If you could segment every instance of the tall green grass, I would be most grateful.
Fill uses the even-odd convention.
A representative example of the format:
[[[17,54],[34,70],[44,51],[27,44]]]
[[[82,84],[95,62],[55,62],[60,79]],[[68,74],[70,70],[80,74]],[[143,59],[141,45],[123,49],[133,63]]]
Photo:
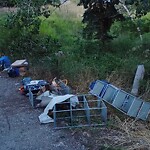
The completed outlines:
[[[0,20],[0,49],[3,50],[1,49],[6,49],[7,45],[6,43],[10,44],[9,43],[9,37],[10,33],[5,27],[5,23],[7,15],[6,13],[1,13]]]
[[[40,27],[40,34],[43,35],[48,35],[55,39],[57,39],[61,44],[62,48],[60,48],[64,51],[68,51],[72,45],[73,47],[74,41],[81,31],[82,29],[81,21],[80,23],[78,20],[74,21],[75,20],[70,20],[63,18],[57,14],[53,14],[52,16],[47,19],[41,17],[42,21],[43,19],[42,23]]]

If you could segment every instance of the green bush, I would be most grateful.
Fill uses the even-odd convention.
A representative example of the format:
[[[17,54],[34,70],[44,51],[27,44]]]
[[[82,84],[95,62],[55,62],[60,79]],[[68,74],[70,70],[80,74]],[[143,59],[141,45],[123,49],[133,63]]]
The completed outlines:
[[[17,4],[17,0],[0,0],[0,7],[13,7]]]
[[[61,17],[58,15],[54,13],[53,15],[46,19],[42,17],[40,18],[43,20],[40,27],[40,34],[45,35],[49,35],[54,38],[58,40],[61,44],[62,46],[62,50],[65,51],[70,51],[70,47],[71,49],[73,44],[74,46],[74,42],[75,40],[82,28],[81,26],[81,22],[78,21],[74,22],[73,20],[69,20],[65,18]]]
[[[142,17],[141,18],[139,21],[139,25],[141,29],[142,33],[142,34],[150,32],[150,13],[148,13],[148,14]]]
[[[6,43],[9,43],[9,34],[8,30],[4,27],[5,23],[5,20],[7,16],[5,15],[7,14],[2,14],[0,18],[0,32],[1,30],[0,35],[0,49],[6,49],[8,44]]]

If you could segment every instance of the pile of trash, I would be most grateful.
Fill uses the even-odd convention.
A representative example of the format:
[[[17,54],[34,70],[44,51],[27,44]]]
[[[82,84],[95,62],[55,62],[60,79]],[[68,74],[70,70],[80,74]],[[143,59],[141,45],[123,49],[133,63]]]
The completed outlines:
[[[30,95],[28,94],[32,92],[33,96],[36,97],[36,100],[40,100],[42,101],[44,97],[52,95],[54,96],[55,94],[55,96],[62,95],[71,94],[72,92],[71,93],[71,88],[67,85],[67,81],[66,79],[64,80],[57,79],[56,77],[53,79],[51,83],[46,81],[47,80],[33,80],[29,77],[25,77],[22,81],[21,84],[22,82],[22,84],[19,90],[20,90],[21,94],[28,96]],[[38,105],[40,104],[36,105],[34,103],[33,107],[37,107],[44,106],[47,104],[43,105]]]
[[[72,90],[69,85],[68,87],[68,83],[67,79],[60,80],[55,77],[51,82],[47,82],[46,80],[33,80],[29,77],[24,77],[21,83],[20,89],[19,89],[21,94],[29,97],[29,100],[33,108],[44,108],[44,112],[39,116],[39,119],[40,123],[48,123],[53,122],[55,128],[60,128],[69,127],[69,125],[58,127],[58,120],[65,121],[67,118],[67,122],[71,123],[70,127],[74,126],[72,127],[76,126],[74,121],[76,120],[76,124],[78,124],[78,126],[90,126],[91,124],[90,117],[93,115],[89,112],[92,110],[98,110],[99,114],[98,113],[97,117],[99,116],[103,118],[103,123],[105,122],[106,124],[107,116],[107,109],[104,103],[103,102],[99,102],[99,100],[87,100],[88,95],[90,94],[73,95]],[[93,107],[89,107],[89,103],[99,103],[96,107],[92,108]],[[84,118],[86,118],[84,125],[79,122],[79,117],[81,121]],[[100,109],[103,113],[102,115],[99,111]],[[82,115],[81,113],[82,110]],[[80,116],[79,114],[80,111]]]
[[[71,106],[74,107],[79,103],[77,96],[73,95],[72,92],[71,88],[67,85],[67,81],[65,78],[64,80],[58,79],[55,77],[50,84],[49,82],[48,82],[44,80],[33,80],[29,77],[27,77],[22,80],[22,84],[19,90],[20,90],[21,94],[28,96],[31,104],[33,108],[46,107],[44,111],[39,117],[39,119],[41,123],[45,123],[54,122],[53,118],[52,120],[53,114],[52,116],[53,107],[59,103],[61,103],[69,99],[70,99],[71,103]],[[66,104],[60,106],[59,110],[69,109],[70,107],[70,106]],[[48,114],[50,112],[51,112],[51,118]]]
[[[29,69],[29,64],[27,60],[25,59],[21,60],[17,60],[11,64],[11,61],[8,56],[2,55],[1,53],[0,62],[0,71],[5,72],[7,73],[9,77],[13,77],[24,76],[26,75]]]
[[[21,60],[17,60],[11,64],[11,62],[7,56],[2,56],[0,59],[0,69],[7,72],[10,78],[11,77],[23,76],[24,78],[22,79],[20,88],[19,89],[21,94],[29,97],[29,100],[33,108],[37,108],[44,107],[44,111],[39,117],[40,123],[45,123],[54,122],[54,128],[75,127],[90,126],[95,125],[93,126],[100,125],[106,125],[107,121],[107,108],[104,102],[108,103],[121,112],[131,117],[139,119],[146,120],[150,112],[150,103],[144,101],[131,94],[128,93],[116,87],[104,80],[97,80],[91,83],[89,87],[89,93],[85,94],[77,95],[72,93],[72,90],[68,84],[67,78],[62,80],[56,77],[50,82],[43,80],[32,80],[31,77],[24,77],[28,73],[29,67],[29,62],[25,59]],[[61,123],[67,119],[67,124],[58,127],[58,120],[62,120],[59,122]],[[91,122],[95,120],[98,122]],[[85,122],[83,123],[84,118]],[[94,112],[94,114],[91,113]]]

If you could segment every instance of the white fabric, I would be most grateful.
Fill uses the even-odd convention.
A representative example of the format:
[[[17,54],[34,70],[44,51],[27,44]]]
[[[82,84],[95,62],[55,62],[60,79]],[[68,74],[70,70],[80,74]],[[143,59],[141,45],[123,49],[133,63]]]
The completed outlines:
[[[40,122],[43,123],[47,123],[54,122],[54,120],[46,114],[44,113],[42,113],[39,117]]]
[[[51,110],[52,110],[55,104],[61,103],[62,102],[70,98],[72,99],[70,99],[71,103],[71,104],[74,108],[75,106],[76,105],[74,104],[79,103],[77,96],[70,94],[65,94],[67,95],[60,96],[56,96],[52,99],[44,110],[44,111],[39,117],[39,119],[41,123],[45,123],[54,122],[54,120],[50,117],[47,115],[50,109]]]
[[[76,96],[74,96],[70,98],[70,102],[73,108],[74,107],[78,104],[79,104],[78,97]]]

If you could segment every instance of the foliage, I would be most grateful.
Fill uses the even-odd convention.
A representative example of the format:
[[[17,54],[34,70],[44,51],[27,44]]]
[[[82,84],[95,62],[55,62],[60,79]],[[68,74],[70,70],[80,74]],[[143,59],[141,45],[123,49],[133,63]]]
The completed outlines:
[[[57,39],[61,45],[61,50],[64,51],[70,51],[70,47],[75,46],[76,48],[76,45],[74,45],[75,38],[79,36],[82,29],[81,24],[78,20],[75,21],[71,19],[65,18],[56,13],[53,13],[50,17],[45,20],[43,17],[41,17],[42,21],[40,28],[40,34],[43,35],[49,35],[53,38]],[[58,49],[55,50],[58,51]]]
[[[120,14],[119,9],[116,8],[116,5],[118,5],[121,3],[123,4],[123,6],[127,8],[125,5],[126,4],[134,5],[134,7],[133,7],[136,11],[136,16],[139,17],[146,14],[149,11],[150,7],[149,1],[132,0],[132,2],[128,0],[124,4],[121,2],[118,0],[111,0],[113,1],[105,0],[100,1],[94,0],[81,0],[79,4],[79,5],[83,4],[83,5],[86,10],[83,16],[83,23],[85,23],[84,33],[83,31],[83,33],[85,38],[91,39],[92,38],[96,38],[101,40],[104,41],[113,38],[108,34],[108,30],[109,32],[111,26],[115,20],[119,20],[121,21],[125,20],[125,16],[124,18],[123,14]],[[130,13],[129,16],[130,18]]]
[[[17,4],[17,0],[0,0],[0,7],[13,7]]]
[[[10,52],[12,56],[16,58],[16,57],[31,58],[35,57],[36,59],[40,59],[48,55],[49,55],[55,51],[55,49],[59,49],[60,46],[58,42],[54,39],[49,36],[43,36],[37,35],[35,36],[27,34],[27,35],[17,37],[13,40],[11,42],[9,46],[9,54]]]
[[[140,22],[139,22],[142,33],[146,33],[150,32],[150,13],[148,13],[148,14],[142,17],[141,16]]]
[[[150,30],[150,13],[146,13],[148,14],[140,18],[135,19],[134,22],[129,19],[125,19],[127,20],[123,22],[124,23],[120,22],[117,21],[113,23],[110,29],[110,34],[114,36],[115,37],[116,37],[120,34],[130,34],[132,36],[139,36],[139,32],[137,31],[137,27],[139,27],[141,31],[142,34],[148,33]]]
[[[36,5],[37,7],[39,5],[40,6],[47,4],[50,4],[54,6],[59,6],[60,5],[60,1],[58,0],[52,1],[54,0],[26,0],[27,3],[31,3],[31,2],[38,5]],[[23,3],[22,2],[21,0],[0,0],[0,7],[11,7],[18,6],[19,3]],[[25,0],[22,1],[25,2]]]
[[[29,32],[35,34],[39,33],[38,32],[39,27],[41,22],[39,18],[39,15],[41,15],[41,11],[40,9],[42,4],[41,1],[36,3],[34,1],[30,0],[25,0],[21,1],[18,1],[17,6],[18,8],[16,13],[13,13],[8,16],[7,24],[6,24],[8,28],[13,28],[20,29],[21,33],[22,31]]]
[[[134,6],[132,7],[135,7],[136,11],[136,16],[139,17],[143,16],[147,14],[148,11],[149,13],[150,7],[150,1],[148,0],[132,0],[132,3],[129,4]],[[126,4],[128,4],[128,0],[124,2],[126,2]]]
[[[4,49],[3,50],[7,48],[6,44],[7,45],[6,43],[9,43],[9,34],[8,30],[4,27],[6,16],[7,15],[3,14],[0,16],[0,32],[1,30],[0,35],[0,49]]]
[[[107,32],[110,28],[112,24],[115,19],[121,20],[125,20],[124,19],[123,15],[119,14],[114,6],[114,5],[119,3],[120,2],[116,0],[116,1],[111,2],[105,1],[82,1],[84,8],[88,8],[87,9],[84,14],[83,19],[83,23],[87,23],[86,24],[84,31],[84,36],[85,38],[89,38],[93,37],[101,40],[104,41],[109,38],[111,38],[107,33]]]
[[[25,0],[21,1],[17,0],[17,11],[8,15],[7,20],[1,27],[4,28],[3,34],[5,34],[5,30],[9,30],[8,38],[5,42],[7,41],[7,48],[13,57],[17,57],[15,56],[20,55],[23,57],[32,57],[33,55],[37,57],[42,57],[48,54],[48,53],[52,53],[55,48],[59,49],[60,45],[59,45],[58,41],[50,36],[41,36],[39,33],[39,29],[41,24],[41,20],[39,16],[42,15],[48,17],[48,13],[46,14],[44,10],[47,9],[44,7],[41,11],[41,5],[46,4],[47,2],[40,0],[36,1],[32,0]],[[49,13],[49,10],[45,10],[48,11]]]

